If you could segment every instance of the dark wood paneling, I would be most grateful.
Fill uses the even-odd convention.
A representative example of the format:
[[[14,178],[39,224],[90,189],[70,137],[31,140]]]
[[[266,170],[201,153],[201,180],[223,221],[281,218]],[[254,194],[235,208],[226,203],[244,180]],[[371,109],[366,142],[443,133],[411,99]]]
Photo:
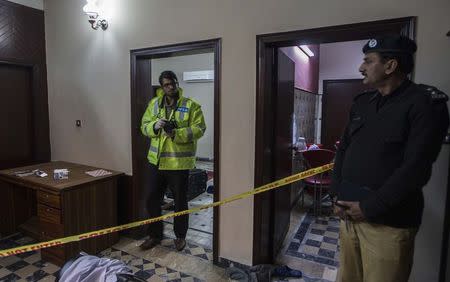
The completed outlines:
[[[312,29],[260,35],[256,36],[256,52],[257,60],[256,71],[257,75],[256,88],[255,161],[255,187],[271,182],[275,179],[274,171],[271,166],[274,156],[273,132],[274,128],[272,111],[273,93],[272,75],[274,71],[273,53],[276,48],[308,44],[318,44],[367,39],[377,35],[388,34],[401,34],[414,39],[415,35],[415,16],[395,19],[351,24]],[[254,205],[254,222],[253,259],[252,264],[272,263],[274,258],[271,256],[270,237],[264,229],[271,224],[271,219],[266,213],[270,213],[272,196],[269,192],[264,194],[255,196]]]
[[[322,112],[321,143],[327,148],[333,150],[335,144],[340,138],[348,121],[349,113],[355,96],[369,89],[369,86],[363,84],[361,79],[344,79],[340,80],[323,80]]]
[[[0,139],[0,169],[4,169],[13,166],[22,166],[28,164],[33,157],[33,152],[32,143],[33,137],[32,114],[31,77],[31,68],[24,66],[16,66],[8,64],[0,64],[0,131],[4,135]]]
[[[32,191],[11,183],[3,181],[0,181],[0,195],[1,193],[0,202],[0,235],[8,235],[17,231],[17,226],[27,221],[32,215],[36,213],[36,208],[35,198]]]
[[[0,181],[0,191],[1,195],[0,200],[0,214],[3,216],[0,216],[0,234],[3,236],[7,234],[10,234],[14,232],[17,225],[15,223],[13,216],[5,216],[10,214],[13,209],[14,211],[14,188],[12,184],[6,182]]]
[[[31,150],[26,145],[24,149],[26,153],[18,158],[24,157],[28,160],[8,160],[8,164],[3,163],[2,167],[11,167],[19,165],[42,162],[50,160],[49,121],[48,108],[46,62],[45,42],[44,11],[38,10],[13,3],[4,0],[0,0],[0,62],[1,66],[9,65],[12,67],[26,69],[30,77],[30,96],[27,100],[30,104],[31,109],[28,109],[28,104],[23,104],[20,108],[24,118],[28,118],[32,122],[31,127],[26,131],[30,133]],[[5,120],[0,120],[0,123],[6,122],[17,126],[16,118],[13,115]],[[0,80],[2,84],[9,79],[7,77],[3,77],[0,73]],[[23,141],[21,136],[15,136],[19,145]],[[5,101],[4,92],[0,97],[0,101]],[[23,98],[16,97],[18,100]]]
[[[133,221],[143,219],[147,217],[147,213],[145,207],[145,201],[148,190],[148,175],[145,171],[149,163],[146,158],[148,147],[148,141],[141,136],[140,127],[140,123],[143,112],[149,101],[153,91],[150,84],[151,72],[150,60],[177,55],[185,55],[203,52],[214,52],[214,73],[215,77],[214,86],[214,178],[215,180],[214,187],[214,201],[218,201],[219,197],[220,185],[219,181],[220,161],[220,102],[221,68],[221,39],[207,40],[132,50],[130,51],[131,99],[132,156],[133,169],[132,210],[132,218],[126,221]],[[218,263],[218,250],[219,210],[216,206],[214,209],[213,236],[213,259],[214,263]]]

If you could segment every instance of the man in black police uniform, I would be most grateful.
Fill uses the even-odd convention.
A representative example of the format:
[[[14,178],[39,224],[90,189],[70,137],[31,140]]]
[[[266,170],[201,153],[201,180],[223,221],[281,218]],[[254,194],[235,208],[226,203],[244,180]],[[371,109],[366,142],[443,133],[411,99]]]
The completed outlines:
[[[363,50],[365,57],[359,70],[364,77],[363,83],[372,87],[375,91],[362,93],[355,98],[350,112],[349,121],[337,151],[333,176],[332,189],[338,194],[338,201],[334,211],[342,218],[340,229],[340,258],[339,281],[352,282],[364,281],[369,282],[398,282],[407,281],[411,270],[415,236],[420,225],[424,204],[422,188],[430,178],[432,166],[437,157],[448,129],[449,119],[447,104],[448,96],[434,87],[412,83],[406,76],[413,70],[413,54],[417,48],[415,42],[403,36],[385,36],[368,41]]]

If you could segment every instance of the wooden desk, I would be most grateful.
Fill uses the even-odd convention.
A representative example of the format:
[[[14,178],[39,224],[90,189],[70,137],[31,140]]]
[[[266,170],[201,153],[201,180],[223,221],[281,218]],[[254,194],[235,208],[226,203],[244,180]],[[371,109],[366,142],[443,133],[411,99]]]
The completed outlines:
[[[11,234],[19,230],[40,241],[44,241],[110,227],[117,225],[117,178],[123,173],[107,170],[113,173],[107,176],[93,177],[84,172],[99,168],[71,163],[59,161],[0,171],[0,232],[3,236]],[[42,259],[59,265],[63,264],[82,250],[90,254],[95,254],[109,247],[118,241],[118,233],[112,233],[98,237],[41,250]],[[29,170],[39,169],[45,171],[49,176],[42,178],[34,175],[22,177],[18,177],[12,174],[16,171]],[[53,180],[53,169],[67,168],[69,172],[69,179]]]

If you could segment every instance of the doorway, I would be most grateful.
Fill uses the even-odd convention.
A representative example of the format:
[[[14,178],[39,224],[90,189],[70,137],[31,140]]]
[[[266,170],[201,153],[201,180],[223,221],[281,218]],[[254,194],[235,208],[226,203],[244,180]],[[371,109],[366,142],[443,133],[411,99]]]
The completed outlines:
[[[197,145],[197,169],[207,177],[205,185],[206,191],[192,199],[189,205],[194,202],[199,205],[205,203],[219,200],[219,171],[220,157],[219,153],[220,143],[220,81],[221,59],[221,39],[207,40],[134,50],[130,51],[131,59],[131,81],[132,145],[133,179],[130,206],[132,210],[132,221],[147,218],[145,203],[147,197],[149,181],[147,153],[149,146],[149,139],[140,134],[140,123],[143,113],[158,87],[156,82],[161,70],[173,68],[177,58],[182,58],[196,61],[200,59],[210,62],[213,77],[208,79],[210,86],[203,87],[209,89],[210,99],[206,100],[202,106],[206,121],[213,129],[204,140]],[[199,222],[206,218],[199,214],[190,216],[190,223],[188,233],[187,242],[190,243],[189,233],[201,232],[197,235],[208,234],[211,242],[202,241],[212,249],[212,258],[214,263],[218,263],[218,243],[219,211],[217,207],[207,215],[209,222]],[[189,79],[183,77],[183,72],[177,75],[182,87],[192,88],[195,93],[201,85],[197,83],[188,85]],[[186,96],[193,98],[197,101],[203,98],[193,96],[186,92]],[[166,203],[170,205],[170,194],[166,194]],[[164,225],[170,225],[169,221]]]
[[[257,36],[257,69],[256,116],[255,151],[255,188],[277,179],[277,172],[280,161],[284,163],[292,163],[292,155],[281,161],[277,150],[280,146],[277,129],[279,120],[284,118],[284,112],[273,111],[274,106],[279,104],[280,95],[277,86],[277,75],[278,71],[277,54],[279,48],[309,44],[320,44],[345,41],[366,40],[377,35],[390,34],[401,34],[414,39],[415,33],[415,17],[406,17],[397,19],[377,21],[329,27],[280,33],[260,35]],[[280,240],[289,228],[289,221],[285,212],[280,212],[277,194],[283,190],[280,190],[254,196],[254,217],[253,264],[273,263],[276,256]],[[290,146],[285,144],[285,148],[293,147],[292,142]],[[285,222],[281,227],[279,222]]]

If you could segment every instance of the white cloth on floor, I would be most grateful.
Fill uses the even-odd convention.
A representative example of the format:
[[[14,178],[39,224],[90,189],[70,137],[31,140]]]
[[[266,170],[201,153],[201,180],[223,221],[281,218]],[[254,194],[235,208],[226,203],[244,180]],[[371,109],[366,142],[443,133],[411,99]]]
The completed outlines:
[[[105,258],[101,258],[94,256],[88,255],[84,255],[75,260],[62,274],[59,281],[70,282],[90,282],[94,281],[103,282],[116,282],[117,280],[116,273],[129,273],[132,271],[123,262],[115,259]]]

